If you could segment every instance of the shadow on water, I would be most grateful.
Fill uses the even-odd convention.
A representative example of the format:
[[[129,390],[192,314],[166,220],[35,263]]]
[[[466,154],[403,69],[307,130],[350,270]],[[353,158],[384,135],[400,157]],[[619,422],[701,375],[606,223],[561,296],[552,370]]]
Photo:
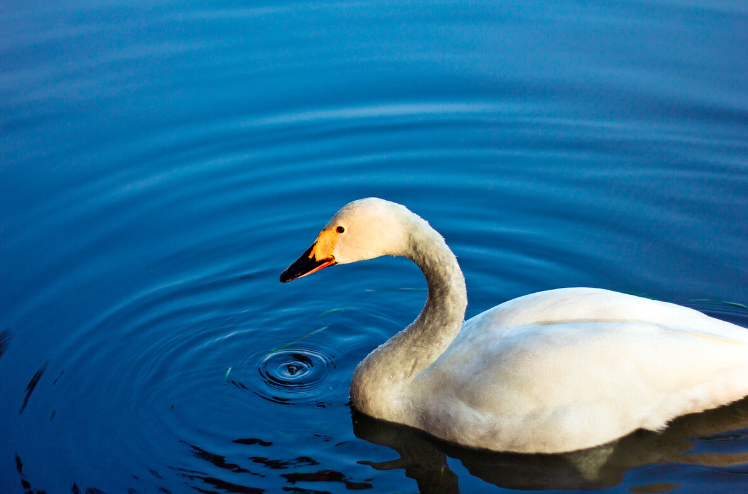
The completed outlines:
[[[9,330],[5,329],[7,330],[0,331],[0,359],[5,354],[13,337]]]
[[[48,365],[50,361],[47,361],[34,375],[28,384],[25,390],[25,396],[22,404],[19,411],[19,415],[22,414],[28,404],[31,395],[38,384]]]
[[[321,494],[329,491],[313,490],[297,487],[296,483],[335,484],[342,484],[346,490],[367,490],[374,487],[369,483],[353,481],[342,473],[334,470],[319,468],[320,463],[312,458],[304,456],[287,460],[275,459],[259,456],[251,456],[243,458],[244,465],[228,460],[225,456],[210,452],[205,449],[182,441],[189,448],[194,457],[205,462],[206,469],[214,470],[214,474],[177,467],[171,467],[183,480],[186,485],[199,492],[207,494],[261,494],[267,492],[266,488],[252,486],[249,479],[241,483],[231,482],[221,477],[221,471],[227,475],[240,474],[259,479],[266,477],[264,473],[252,471],[252,465],[271,470],[304,469],[308,471],[295,471],[278,475],[289,485],[283,487],[283,492],[312,493]],[[15,457],[16,469],[20,477],[21,484],[26,494],[47,494],[46,490],[35,488],[23,469],[23,461],[17,453]],[[236,444],[265,447],[272,446],[272,442],[254,438],[233,440]],[[73,494],[107,494],[96,487],[81,488],[75,482],[70,489]],[[158,488],[158,492],[165,494],[172,492],[163,486]],[[163,478],[155,470],[149,469],[150,473],[157,479]],[[130,487],[126,492],[133,494],[141,491]]]
[[[457,476],[447,465],[447,456],[456,459],[474,476],[502,488],[526,490],[589,490],[613,487],[621,484],[627,471],[633,468],[651,464],[676,463],[706,467],[726,467],[748,462],[748,442],[740,452],[730,445],[730,451],[721,451],[720,446],[748,436],[748,397],[734,404],[699,414],[688,415],[674,420],[663,433],[637,431],[617,441],[595,448],[563,454],[530,454],[498,453],[469,449],[435,439],[417,430],[373,419],[357,412],[353,412],[353,428],[356,436],[369,442],[391,448],[400,455],[399,459],[377,463],[360,461],[378,470],[403,469],[408,477],[416,480],[421,493],[459,493]],[[660,483],[636,487],[630,492],[664,492],[678,485]]]
[[[47,491],[33,487],[27,476],[23,470],[23,461],[17,453],[15,456],[15,461],[16,469],[20,476],[22,486],[26,494],[47,494]],[[71,488],[71,494],[106,494],[105,492],[94,487],[85,488],[85,490],[81,490],[75,482]],[[131,489],[129,494],[135,494],[136,491]],[[169,494],[168,491],[161,491],[165,494]]]
[[[308,470],[279,474],[290,485],[283,488],[284,492],[309,492],[322,493],[328,491],[308,490],[295,487],[295,483],[339,483],[344,485],[347,490],[363,490],[372,488],[371,484],[353,481],[340,472],[328,469],[314,468],[320,466],[319,462],[308,456],[302,456],[286,460],[278,459],[272,459],[262,456],[250,456],[243,459],[249,462],[246,466],[241,466],[237,463],[227,460],[224,456],[212,453],[200,447],[185,443],[189,446],[194,456],[221,470],[233,473],[239,473],[262,478],[266,475],[250,469],[252,465],[271,470],[282,470],[304,468]],[[202,483],[200,487],[192,486],[200,492],[212,494],[220,492],[243,494],[264,493],[265,489],[253,487],[247,485],[233,483],[196,471],[188,471],[179,469],[180,475],[191,482],[198,481]],[[265,447],[272,446],[272,442],[254,438],[233,440],[236,444]]]

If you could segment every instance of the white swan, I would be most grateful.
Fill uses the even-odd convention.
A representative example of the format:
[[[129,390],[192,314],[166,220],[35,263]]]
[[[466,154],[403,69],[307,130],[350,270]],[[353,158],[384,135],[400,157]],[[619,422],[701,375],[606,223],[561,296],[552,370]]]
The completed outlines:
[[[440,235],[427,222],[403,206],[380,199],[368,198],[345,205],[327,224],[313,245],[280,276],[283,283],[327,267],[387,255],[408,257],[420,267],[428,282],[428,296],[423,310],[413,323],[368,355],[354,371],[350,392],[353,407],[369,416],[421,429],[439,438],[470,447],[529,453],[550,453],[576,450],[601,445],[638,429],[662,430],[673,417],[717,407],[748,395],[748,330],[681,306],[599,289],[571,288],[535,293],[506,302],[463,323],[467,301],[465,281],[456,259]]]

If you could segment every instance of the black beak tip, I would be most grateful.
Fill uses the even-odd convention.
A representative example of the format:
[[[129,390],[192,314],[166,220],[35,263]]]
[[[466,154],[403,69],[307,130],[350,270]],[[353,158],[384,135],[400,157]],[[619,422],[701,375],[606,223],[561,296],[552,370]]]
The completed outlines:
[[[280,278],[280,282],[282,283],[286,283],[291,281],[295,279],[292,275],[288,273],[288,268],[281,273]]]
[[[314,245],[312,245],[294,262],[284,270],[280,276],[280,282],[285,283],[289,282],[303,276],[311,271],[319,262],[311,256]]]

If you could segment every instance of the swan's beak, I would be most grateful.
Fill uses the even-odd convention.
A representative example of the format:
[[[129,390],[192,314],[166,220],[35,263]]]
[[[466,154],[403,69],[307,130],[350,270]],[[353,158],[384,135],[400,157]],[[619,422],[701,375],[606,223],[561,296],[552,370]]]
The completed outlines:
[[[337,264],[333,252],[337,238],[337,232],[334,230],[323,230],[313,245],[302,254],[297,260],[284,270],[280,277],[280,281],[285,283],[318,271],[326,267]]]

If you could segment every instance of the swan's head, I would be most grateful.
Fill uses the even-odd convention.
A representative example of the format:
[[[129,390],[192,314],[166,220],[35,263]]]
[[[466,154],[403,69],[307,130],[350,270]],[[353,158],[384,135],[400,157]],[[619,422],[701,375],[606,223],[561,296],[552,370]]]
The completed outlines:
[[[302,255],[281,274],[280,281],[284,283],[307,275],[334,264],[343,264],[370,259],[385,255],[401,256],[406,255],[409,243],[408,226],[410,217],[417,217],[404,206],[377,198],[368,198],[351,202],[338,211],[322,230],[317,239]]]

